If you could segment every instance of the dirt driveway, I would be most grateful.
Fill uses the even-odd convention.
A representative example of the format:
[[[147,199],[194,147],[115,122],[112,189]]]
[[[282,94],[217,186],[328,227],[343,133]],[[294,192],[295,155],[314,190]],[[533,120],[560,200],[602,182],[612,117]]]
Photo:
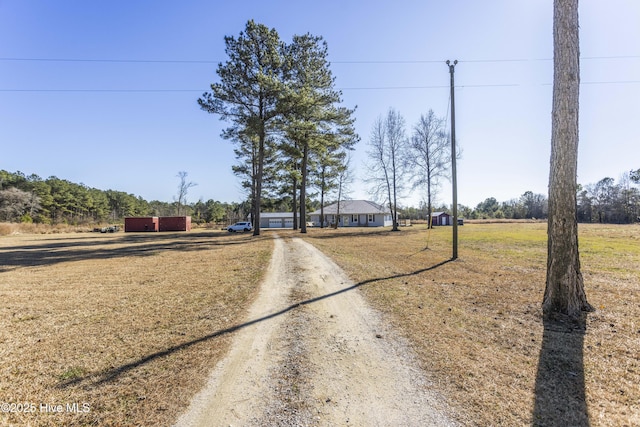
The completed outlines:
[[[259,295],[249,312],[246,325],[237,332],[230,353],[213,371],[206,387],[194,397],[188,409],[177,422],[177,426],[262,426],[269,425],[292,426],[440,426],[456,425],[445,414],[443,401],[430,387],[423,374],[417,366],[409,348],[364,300],[340,268],[314,247],[298,238],[277,239],[271,263]]]

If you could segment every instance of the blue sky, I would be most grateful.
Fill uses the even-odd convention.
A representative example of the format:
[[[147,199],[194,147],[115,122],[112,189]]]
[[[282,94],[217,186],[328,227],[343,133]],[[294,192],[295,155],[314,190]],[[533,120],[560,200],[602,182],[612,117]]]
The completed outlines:
[[[217,63],[225,60],[223,36],[239,34],[249,18],[276,29],[286,42],[295,34],[310,33],[325,37],[338,89],[342,89],[345,107],[357,106],[356,127],[361,139],[352,159],[356,178],[350,197],[368,198],[366,185],[360,183],[373,121],[392,106],[406,118],[408,134],[420,116],[430,109],[443,118],[449,111],[449,73],[444,61],[456,59],[456,135],[464,154],[458,163],[458,202],[472,207],[490,196],[502,201],[517,197],[528,190],[546,194],[549,168],[552,80],[552,0],[420,1],[181,1],[0,0],[0,169],[63,178],[97,188],[125,191],[150,200],[172,201],[177,192],[179,170],[188,172],[188,179],[199,184],[190,190],[188,200],[241,201],[245,196],[230,168],[235,163],[232,144],[219,137],[226,123],[199,109],[196,100],[215,80]],[[581,0],[581,115],[578,182],[585,184],[640,167],[640,3],[636,0]],[[439,200],[450,204],[450,183],[442,184]],[[415,192],[405,198],[403,203],[416,205],[423,196]]]

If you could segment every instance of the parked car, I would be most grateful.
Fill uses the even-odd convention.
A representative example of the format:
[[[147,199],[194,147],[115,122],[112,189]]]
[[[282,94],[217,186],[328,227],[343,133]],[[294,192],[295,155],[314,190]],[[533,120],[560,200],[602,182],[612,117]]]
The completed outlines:
[[[238,222],[228,227],[227,230],[229,232],[233,232],[240,231],[245,232],[250,231],[252,230],[252,226],[251,222]]]

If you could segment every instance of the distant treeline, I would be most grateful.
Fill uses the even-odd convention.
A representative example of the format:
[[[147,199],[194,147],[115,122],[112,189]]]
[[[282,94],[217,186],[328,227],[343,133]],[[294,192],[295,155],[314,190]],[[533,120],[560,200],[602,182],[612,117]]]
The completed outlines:
[[[194,222],[229,222],[245,218],[250,208],[246,203],[228,203],[212,200],[195,202],[186,206],[178,206],[177,202],[147,201],[142,198],[125,192],[112,190],[101,190],[61,179],[54,176],[44,179],[34,174],[28,176],[20,172],[11,173],[0,169],[0,221],[11,222],[32,222],[50,224],[65,223],[74,225],[96,223],[119,222],[125,217],[134,216],[176,216],[180,207],[180,215],[191,215]]]
[[[249,202],[229,203],[212,200],[194,202],[180,207],[177,202],[147,201],[140,197],[120,191],[96,189],[55,177],[43,179],[34,174],[27,176],[20,172],[11,173],[0,169],[0,221],[11,222],[32,222],[50,224],[62,223],[80,224],[118,222],[129,216],[168,216],[177,215],[179,210],[181,215],[190,215],[194,223],[228,223],[245,219],[252,209]],[[578,187],[577,196],[579,222],[617,223],[631,223],[640,221],[640,191],[637,185],[640,180],[640,169],[623,175],[617,184],[613,178],[605,178],[596,183]],[[480,203],[474,209],[460,204],[458,212],[460,217],[470,219],[545,219],[548,212],[548,200],[546,196],[528,191],[518,198],[499,203],[493,196]],[[262,212],[291,211],[293,203],[288,196],[281,199],[263,198],[262,203]],[[418,207],[408,207],[402,210],[401,218],[425,219],[427,215],[426,205],[422,204]],[[319,208],[319,201],[307,200],[308,212]],[[434,209],[438,211],[450,211],[447,206]]]
[[[577,214],[579,222],[588,223],[632,223],[640,221],[640,190],[637,185],[640,180],[640,170],[623,174],[617,184],[614,179],[607,177],[594,184],[579,185],[577,191]],[[547,218],[548,210],[548,200],[546,195],[533,193],[527,190],[520,198],[500,203],[494,198],[489,198],[479,204],[473,209],[461,206],[462,216],[471,219],[503,218],[508,219],[526,219],[533,218],[542,219]]]
[[[588,223],[632,223],[640,221],[640,190],[637,185],[640,181],[640,170],[624,173],[617,184],[613,178],[607,177],[594,184],[579,185],[577,191],[577,213],[579,222]],[[459,217],[470,219],[546,219],[548,214],[548,199],[546,195],[528,191],[519,197],[508,201],[500,202],[492,197],[486,199],[473,208],[459,204],[458,213]],[[426,206],[422,204],[417,208],[410,208],[404,209],[404,216],[413,219],[426,219]],[[450,212],[449,207],[443,206],[434,210]]]

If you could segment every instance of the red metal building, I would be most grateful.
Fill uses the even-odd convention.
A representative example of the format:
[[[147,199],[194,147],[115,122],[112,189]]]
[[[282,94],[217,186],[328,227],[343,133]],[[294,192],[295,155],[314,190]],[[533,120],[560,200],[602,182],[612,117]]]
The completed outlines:
[[[159,231],[191,231],[191,216],[183,216],[181,217],[159,217]]]
[[[127,217],[125,219],[124,232],[155,232],[159,231],[159,217]]]

